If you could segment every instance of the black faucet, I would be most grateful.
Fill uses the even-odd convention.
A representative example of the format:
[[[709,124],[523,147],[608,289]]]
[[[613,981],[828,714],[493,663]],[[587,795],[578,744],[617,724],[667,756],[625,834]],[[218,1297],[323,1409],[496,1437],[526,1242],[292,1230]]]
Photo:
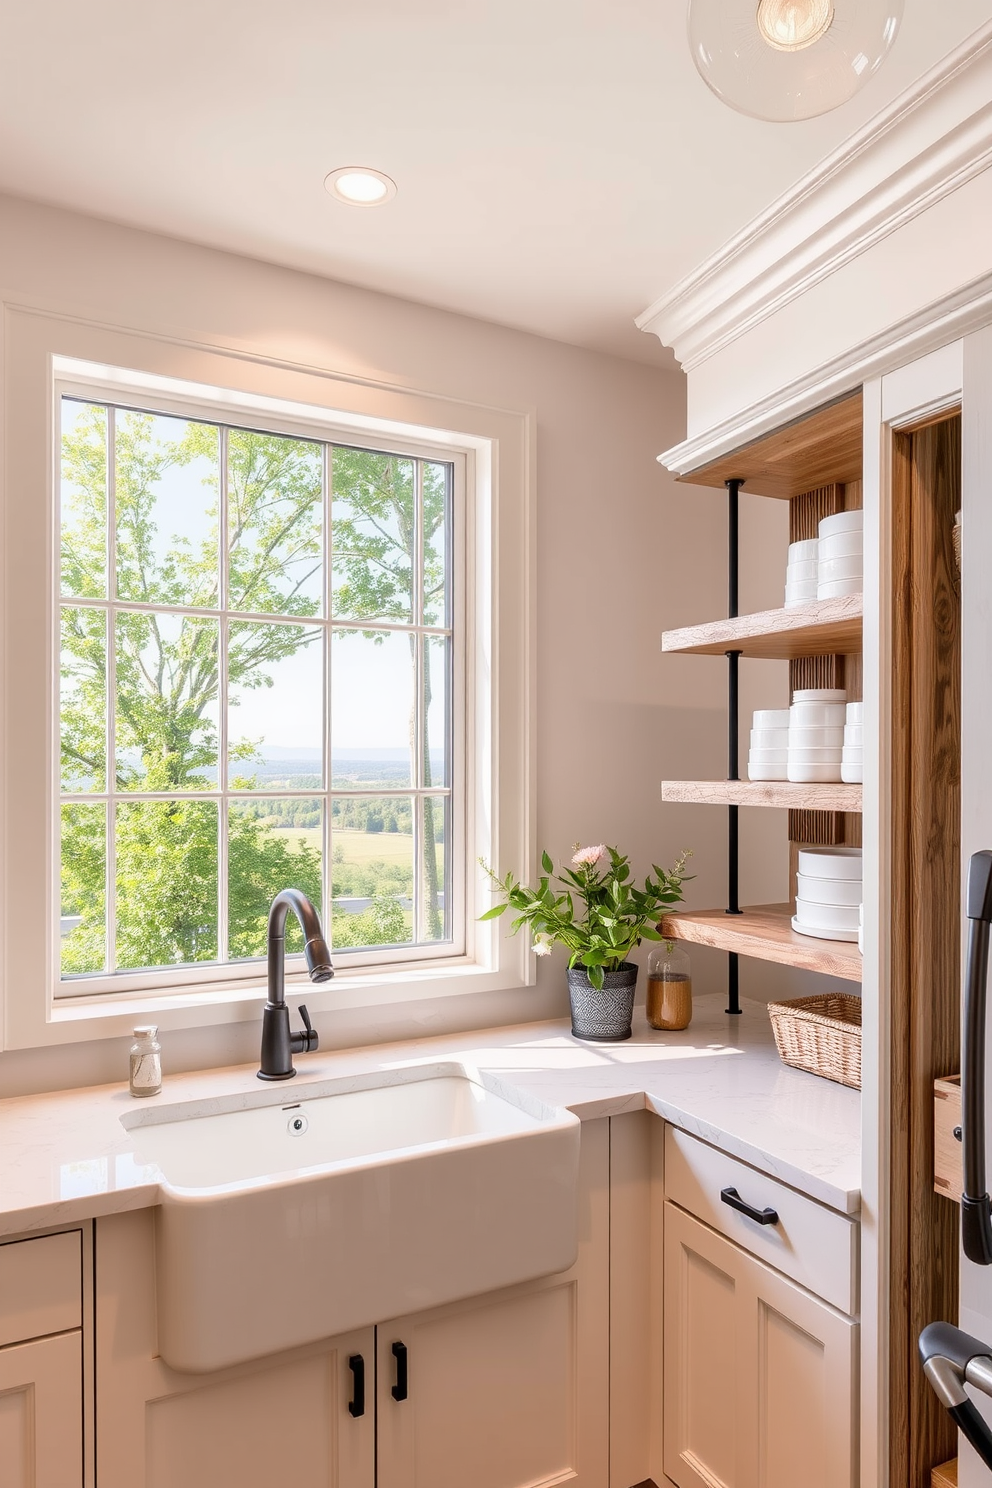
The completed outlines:
[[[334,976],[329,950],[324,938],[318,914],[309,899],[297,889],[286,888],[272,900],[268,922],[268,994],[263,1013],[259,1078],[266,1080],[285,1080],[295,1076],[292,1054],[315,1051],[318,1047],[318,1035],[312,1026],[305,1005],[298,1008],[305,1028],[295,1033],[290,1032],[289,1010],[285,1001],[284,965],[286,920],[290,908],[294,911],[305,936],[305,952],[310,978],[315,983],[325,982]]]

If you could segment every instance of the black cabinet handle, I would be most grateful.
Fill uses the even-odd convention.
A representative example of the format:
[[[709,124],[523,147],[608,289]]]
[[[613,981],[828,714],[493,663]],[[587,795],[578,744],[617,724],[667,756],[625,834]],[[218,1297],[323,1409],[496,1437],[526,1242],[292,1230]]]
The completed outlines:
[[[969,923],[969,941],[964,983],[964,1005],[961,1080],[964,1185],[961,1202],[961,1237],[964,1254],[973,1263],[986,1266],[992,1264],[992,1215],[986,1180],[985,1123],[985,1040],[987,985],[992,917],[992,851],[984,850],[972,855],[969,866],[966,913]]]
[[[365,1411],[365,1368],[364,1357],[360,1354],[354,1354],[348,1357],[348,1366],[353,1376],[352,1398],[348,1406],[349,1413],[356,1418],[363,1416]]]
[[[392,1344],[391,1352],[396,1361],[396,1382],[391,1389],[392,1397],[398,1402],[405,1401],[408,1396],[408,1349],[402,1342],[397,1341]]]
[[[741,1213],[755,1222],[762,1225],[774,1225],[779,1223],[779,1216],[776,1210],[769,1207],[759,1210],[742,1200],[736,1188],[732,1187],[726,1187],[721,1190],[721,1201],[736,1211]]]

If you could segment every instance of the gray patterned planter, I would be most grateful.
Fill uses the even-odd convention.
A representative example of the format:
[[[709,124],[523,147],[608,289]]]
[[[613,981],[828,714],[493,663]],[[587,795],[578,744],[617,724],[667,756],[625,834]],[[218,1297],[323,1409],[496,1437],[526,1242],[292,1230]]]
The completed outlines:
[[[583,1040],[601,1042],[619,1042],[630,1038],[635,989],[638,970],[636,964],[624,962],[619,970],[605,973],[602,991],[590,987],[587,970],[579,966],[566,969],[570,998],[573,1037]]]

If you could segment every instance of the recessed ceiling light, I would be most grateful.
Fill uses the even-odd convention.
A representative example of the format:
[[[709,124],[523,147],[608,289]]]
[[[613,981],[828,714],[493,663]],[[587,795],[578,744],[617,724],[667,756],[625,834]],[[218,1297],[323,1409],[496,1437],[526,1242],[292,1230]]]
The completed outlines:
[[[368,167],[346,166],[337,169],[328,174],[323,184],[330,194],[349,205],[364,206],[379,206],[396,195],[396,183],[382,172]]]

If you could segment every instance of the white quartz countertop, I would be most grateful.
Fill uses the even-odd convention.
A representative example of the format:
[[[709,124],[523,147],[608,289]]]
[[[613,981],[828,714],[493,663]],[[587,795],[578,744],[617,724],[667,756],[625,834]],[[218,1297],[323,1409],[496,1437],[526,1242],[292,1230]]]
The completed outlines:
[[[778,1059],[765,1006],[745,1001],[743,1017],[726,1016],[720,996],[697,997],[692,1026],[683,1033],[655,1033],[638,1010],[632,1040],[621,1044],[583,1044],[570,1037],[567,1020],[521,1025],[297,1057],[298,1077],[287,1088],[299,1100],[309,1083],[333,1077],[392,1071],[449,1060],[490,1073],[586,1120],[647,1109],[843,1213],[857,1213],[860,1206],[860,1097],[857,1091],[787,1068]],[[0,1100],[0,1235],[153,1205],[160,1199],[156,1170],[141,1167],[119,1118],[129,1111],[218,1096],[254,1095],[259,1089],[253,1064],[166,1076],[162,1095],[139,1102],[130,1097],[126,1083]]]

